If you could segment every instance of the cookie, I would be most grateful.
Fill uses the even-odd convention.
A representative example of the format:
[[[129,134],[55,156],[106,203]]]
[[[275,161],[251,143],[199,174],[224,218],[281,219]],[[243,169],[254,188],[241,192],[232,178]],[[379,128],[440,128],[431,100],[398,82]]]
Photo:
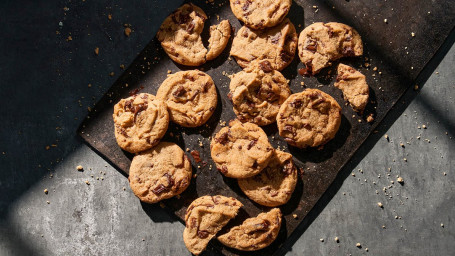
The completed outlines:
[[[329,95],[317,89],[307,89],[299,93],[292,94],[282,105],[277,116],[277,123],[279,131],[279,135],[283,137],[288,144],[301,148],[310,147],[316,147],[324,144],[335,137],[341,123],[341,108],[337,102]]]
[[[140,93],[125,99],[121,99],[114,107],[113,117],[115,130],[115,137],[119,146],[124,150],[133,153],[137,153],[151,148],[160,142],[159,141],[164,135],[167,130],[169,121],[169,115],[166,105],[163,101],[156,99],[153,95],[145,93]]]
[[[230,55],[234,57],[239,65],[243,68],[260,68],[264,70],[278,70],[280,71],[290,64],[294,57],[297,45],[297,34],[294,26],[287,18],[281,23],[273,28],[269,28],[262,30],[252,30],[245,26],[242,27],[237,33],[233,40]]]
[[[299,74],[308,76],[317,74],[322,69],[331,65],[333,61],[345,57],[361,56],[363,53],[363,44],[360,36],[356,30],[349,26],[341,23],[332,22],[328,23],[317,22],[307,27],[300,33],[298,44],[299,57],[305,67],[299,70]]]
[[[171,75],[165,80],[158,89],[156,97],[166,103],[168,108],[170,117],[173,122],[185,127],[197,127],[207,122],[215,110],[217,103],[217,94],[214,82],[210,76],[202,71],[194,70],[188,71],[181,71]]]
[[[188,208],[185,215],[185,223],[186,225],[183,234],[183,239],[186,246],[191,253],[198,255],[204,250],[211,239],[233,218],[237,215],[239,208],[243,206],[241,202],[234,198],[218,195],[214,196],[203,196],[193,201]]]
[[[258,126],[252,123],[244,123],[237,120],[230,122],[229,127],[223,127],[218,133],[213,136],[210,147],[211,151],[211,156],[217,167],[220,172],[227,177],[236,178],[247,178],[256,175],[266,167],[270,160],[274,150],[270,144],[264,131]]]
[[[278,71],[274,70],[266,72],[262,70],[257,69],[249,72],[243,71],[232,75],[230,85],[230,92],[228,96],[231,100],[233,104],[233,109],[238,119],[242,122],[251,122],[261,126],[270,124],[276,121],[276,116],[278,112],[280,105],[290,96],[291,92],[288,86],[286,78]]]
[[[237,18],[243,22],[247,26],[253,29],[263,29],[267,27],[272,27],[276,25],[282,21],[285,17],[289,11],[292,4],[292,0],[230,0],[230,6],[232,11]]]
[[[181,148],[177,144],[166,142],[162,142],[155,147],[149,150],[140,153],[134,157],[131,163],[128,179],[132,190],[137,197],[142,201],[148,203],[155,203],[165,199],[170,198],[181,193],[189,186],[192,175],[192,169],[190,161]]]
[[[229,39],[231,35],[231,26],[228,20],[222,20],[218,25],[214,25],[210,26],[210,35],[208,49],[209,47],[206,57],[207,60],[212,60],[214,59],[221,54],[224,49],[228,43]]]
[[[243,251],[254,251],[262,249],[270,245],[277,237],[281,228],[282,216],[281,212],[279,208],[275,208],[265,213],[261,213],[256,217],[246,219],[241,225],[231,228],[228,232],[217,237],[217,238],[223,245]]]
[[[356,112],[363,113],[364,110],[368,102],[369,96],[369,88],[364,75],[355,69],[347,65],[339,64],[337,71],[337,81],[334,86],[342,90],[344,98],[348,101],[351,106]]]
[[[274,207],[284,204],[288,202],[296,186],[298,177],[296,168],[292,160],[292,155],[288,153],[277,150],[275,152],[267,167],[261,172],[255,176],[244,179],[238,179],[238,184],[240,188],[249,198],[257,203],[265,206]]]

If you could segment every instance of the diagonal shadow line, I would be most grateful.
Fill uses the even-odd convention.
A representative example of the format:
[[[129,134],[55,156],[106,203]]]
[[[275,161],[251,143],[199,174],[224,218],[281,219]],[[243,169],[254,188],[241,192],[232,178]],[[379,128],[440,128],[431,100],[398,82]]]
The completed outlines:
[[[288,252],[292,251],[292,247],[295,243],[321,213],[337,193],[341,187],[345,179],[349,176],[352,171],[371,150],[377,142],[388,130],[407,108],[412,101],[417,97],[417,93],[411,85],[397,102],[397,104],[389,111],[381,122],[377,127],[377,133],[372,133],[359,148],[354,155],[340,171],[334,181],[307,215],[281,247],[273,255],[283,255]],[[452,29],[449,35],[414,81],[422,88],[426,82],[454,44],[455,42],[455,28]],[[449,129],[454,128],[454,124],[449,120],[443,119],[448,122],[447,127],[448,131],[453,131]],[[429,104],[424,101],[426,108],[432,109]],[[439,117],[443,116],[439,114]]]
[[[5,222],[0,223],[0,230],[6,229],[6,232],[2,232],[0,235],[0,242],[4,245],[5,243],[10,245],[10,250],[8,250],[5,245],[1,250],[5,250],[6,255],[30,255],[37,256],[44,255],[35,249],[31,247],[30,242],[20,237],[15,228],[5,221]]]

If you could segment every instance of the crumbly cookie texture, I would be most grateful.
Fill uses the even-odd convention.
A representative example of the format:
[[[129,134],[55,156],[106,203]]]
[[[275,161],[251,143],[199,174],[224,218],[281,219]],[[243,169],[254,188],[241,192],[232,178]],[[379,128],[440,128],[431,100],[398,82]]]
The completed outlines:
[[[341,123],[341,108],[337,102],[329,95],[317,89],[307,89],[299,93],[292,94],[282,105],[277,116],[277,123],[280,136],[284,137],[285,141],[289,144],[300,148],[311,147],[315,147],[323,145],[335,137]]]
[[[140,93],[119,101],[114,107],[113,117],[115,128],[115,137],[119,146],[124,150],[133,153],[137,153],[151,148],[157,144],[164,135],[167,130],[169,121],[169,115],[166,105],[163,101],[156,99],[154,95],[144,93]]]
[[[212,60],[214,59],[221,54],[224,49],[228,43],[232,31],[231,26],[228,20],[222,20],[218,25],[214,25],[210,26],[210,33],[209,44],[208,46],[209,50],[206,56],[207,61],[208,60]]]
[[[318,22],[306,27],[300,34],[298,42],[298,48],[300,60],[306,66],[298,71],[302,75],[310,76],[317,74],[320,70],[331,65],[333,61],[345,57],[361,56],[363,53],[363,44],[360,36],[356,30],[345,24],[333,22],[327,23]]]
[[[344,98],[349,102],[351,106],[356,112],[363,113],[364,110],[368,102],[369,96],[369,88],[365,76],[357,70],[347,65],[340,63],[337,70],[337,82],[333,85],[342,90]]]
[[[282,21],[285,17],[289,11],[292,4],[292,0],[230,0],[230,6],[232,11],[237,18],[243,22],[247,26],[253,29],[263,29],[267,27],[272,27],[276,25]]]
[[[155,147],[147,151],[141,153],[135,156],[132,161],[129,173],[129,179],[130,186],[135,195],[142,201],[148,203],[155,203],[165,199],[170,198],[181,193],[189,186],[192,174],[192,169],[190,161],[179,146],[173,143],[166,142],[162,142]]]
[[[180,64],[190,66],[199,66],[206,62],[207,58],[212,59],[219,55],[223,50],[227,43],[230,37],[226,37],[230,32],[230,26],[229,22],[223,22],[214,29],[219,31],[210,34],[215,38],[208,39],[212,47],[208,54],[208,50],[204,47],[201,36],[207,16],[203,10],[193,4],[189,3],[181,6],[164,20],[157,34],[157,37],[165,51],[172,60]]]
[[[266,213],[261,213],[256,217],[246,219],[241,225],[231,228],[228,232],[217,237],[220,242],[226,246],[244,251],[253,251],[262,249],[270,245],[277,237],[281,228],[282,216],[281,212],[279,208],[275,208]]]
[[[210,147],[211,151],[211,156],[217,167],[220,172],[227,177],[236,178],[247,178],[256,175],[266,167],[270,160],[274,150],[269,142],[266,134],[260,127],[252,123],[244,123],[237,120],[230,122],[229,127],[223,127],[218,133],[213,136]]]
[[[231,78],[230,86],[230,92],[228,96],[231,100],[233,104],[233,109],[238,119],[242,122],[251,122],[261,126],[270,124],[276,121],[276,116],[280,106],[291,94],[286,78],[278,71],[274,70],[268,70],[256,69],[252,71],[242,71],[233,75]]]
[[[157,98],[166,102],[169,112],[171,120],[180,125],[187,127],[197,127],[207,122],[215,110],[217,103],[217,94],[214,82],[210,76],[202,71],[194,70],[188,71],[181,71],[171,75],[162,83],[157,92]]]
[[[292,155],[288,153],[277,150],[275,152],[267,167],[261,172],[255,176],[244,179],[238,179],[239,188],[252,200],[264,206],[275,207],[284,204],[288,202],[296,186],[298,177],[297,170],[292,160]]]
[[[243,68],[259,68],[265,70],[278,70],[280,71],[290,64],[294,57],[297,45],[297,34],[294,26],[287,18],[281,23],[274,27],[261,30],[252,30],[245,26],[242,27],[237,33],[233,40],[230,55],[234,57],[239,65]]]
[[[219,195],[213,196],[203,196],[193,201],[188,208],[185,215],[185,221],[186,225],[183,234],[183,239],[186,246],[191,253],[198,255],[203,251],[204,251],[209,241],[233,218],[237,215],[239,208],[244,205],[236,199],[231,197],[227,197]]]

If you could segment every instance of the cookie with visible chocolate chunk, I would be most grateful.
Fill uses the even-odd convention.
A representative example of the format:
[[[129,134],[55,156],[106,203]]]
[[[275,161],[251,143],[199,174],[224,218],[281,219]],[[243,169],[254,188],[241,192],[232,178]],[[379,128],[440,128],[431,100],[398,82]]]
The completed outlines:
[[[154,95],[145,93],[140,93],[119,101],[114,107],[113,117],[115,130],[115,137],[119,146],[124,150],[133,153],[140,152],[151,148],[157,144],[164,135],[167,130],[169,121],[169,115],[166,105],[163,101],[156,99]]]
[[[183,234],[183,239],[186,246],[191,253],[198,255],[204,250],[211,239],[233,218],[237,215],[239,208],[244,205],[235,198],[217,195],[215,196],[203,196],[193,201],[186,210],[185,219],[185,228]]]
[[[231,228],[228,232],[217,237],[217,238],[223,245],[243,251],[254,251],[262,249],[270,245],[277,237],[281,228],[282,216],[281,212],[279,208],[274,208],[267,212],[261,213],[255,217],[246,219],[241,225]]]
[[[234,57],[239,65],[243,68],[260,68],[280,71],[290,64],[294,57],[297,45],[297,34],[294,26],[289,19],[285,19],[282,23],[274,27],[261,30],[253,30],[244,25],[237,33],[233,40],[230,55]]]
[[[282,21],[285,17],[289,11],[292,4],[292,0],[230,0],[230,6],[232,11],[237,18],[243,22],[247,26],[253,29],[263,29],[267,27],[272,27],[276,25]]]
[[[244,179],[238,179],[238,184],[242,191],[252,200],[264,206],[275,207],[284,204],[288,202],[296,186],[298,178],[297,170],[293,162],[291,154],[277,150],[275,150],[274,155],[265,169],[255,176]]]
[[[345,57],[361,56],[363,53],[363,44],[360,36],[356,30],[345,24],[333,22],[327,23],[318,22],[306,27],[300,34],[298,44],[299,58],[305,67],[299,70],[299,74],[309,76],[317,74],[320,70],[331,65],[333,61]]]
[[[155,147],[138,154],[134,157],[131,163],[128,180],[131,188],[135,195],[142,201],[148,203],[155,203],[160,201],[177,195],[181,193],[189,186],[192,175],[192,169],[190,161],[181,148],[177,144],[166,142],[162,142]]]
[[[317,89],[307,89],[299,93],[292,94],[282,105],[277,116],[277,123],[279,131],[279,135],[284,138],[287,143],[300,148],[311,147],[315,147],[323,145],[335,137],[341,123],[341,108],[337,102],[329,95]]]
[[[339,63],[337,71],[338,75],[334,86],[342,90],[344,98],[348,101],[351,106],[356,112],[363,113],[364,110],[368,102],[369,96],[369,88],[365,76],[357,70],[347,65]]]
[[[171,120],[180,125],[186,127],[196,127],[205,123],[211,116],[215,110],[217,103],[217,94],[214,82],[210,76],[202,71],[194,70],[188,71],[181,71],[171,75],[162,83],[157,92],[157,98],[166,102],[169,112]]]
[[[214,59],[221,54],[224,49],[228,43],[231,35],[231,30],[232,32],[231,26],[228,20],[222,20],[218,25],[214,25],[210,26],[210,35],[208,49],[209,47],[206,57],[207,60],[212,60]]]
[[[217,167],[220,172],[227,177],[236,178],[247,178],[256,175],[266,167],[270,160],[274,150],[269,142],[266,134],[260,127],[252,123],[241,123],[238,119],[230,122],[229,127],[223,127],[218,133],[213,136],[210,146],[211,152],[211,156]]]
[[[238,119],[242,122],[251,122],[261,126],[270,124],[276,121],[276,116],[278,112],[280,105],[290,96],[291,92],[286,79],[279,71],[266,69],[265,71],[262,69],[256,69],[252,71],[242,71],[231,76],[230,91],[228,95],[233,104],[233,109]]]

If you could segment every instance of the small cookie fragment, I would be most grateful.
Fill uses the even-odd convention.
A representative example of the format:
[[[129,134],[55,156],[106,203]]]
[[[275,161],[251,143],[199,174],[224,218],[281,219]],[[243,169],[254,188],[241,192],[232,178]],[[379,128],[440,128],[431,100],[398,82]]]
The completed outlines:
[[[293,94],[286,100],[280,108],[277,118],[277,123],[279,131],[279,135],[283,137],[288,144],[301,148],[310,147],[315,147],[323,145],[335,137],[341,123],[341,108],[334,98],[327,94],[317,89],[306,89],[299,93]]]
[[[337,80],[334,85],[338,89],[342,90],[344,98],[348,101],[351,106],[356,112],[363,113],[364,110],[368,102],[369,96],[369,88],[365,76],[357,70],[347,65],[339,63],[337,71],[338,75],[336,79]]]
[[[185,221],[186,225],[183,234],[183,239],[186,246],[191,253],[198,255],[203,251],[204,251],[208,243],[216,234],[219,231],[233,218],[237,215],[239,208],[244,205],[235,198],[218,195],[215,196],[202,196],[193,201],[186,210]]]
[[[243,68],[249,68],[251,69],[258,68],[274,70],[282,70],[291,63],[295,55],[297,44],[297,34],[294,26],[289,19],[285,19],[282,23],[272,28],[268,28],[264,30],[252,30],[245,26],[242,27],[237,33],[233,40],[230,55],[234,57],[239,65]]]
[[[210,26],[210,35],[208,49],[209,49],[206,56],[206,60],[212,60],[214,59],[221,54],[228,43],[232,31],[231,26],[228,20],[222,20],[218,25],[214,25]]]
[[[132,153],[137,153],[151,148],[157,144],[164,135],[167,130],[169,121],[169,115],[166,105],[162,100],[156,99],[154,95],[144,93],[140,93],[119,101],[114,107],[113,117],[115,126],[115,136],[118,144],[122,149]]]
[[[271,159],[274,150],[269,142],[266,134],[260,127],[252,123],[242,123],[237,120],[229,122],[229,127],[223,127],[218,133],[213,136],[210,146],[212,159],[216,164],[217,168],[224,176],[234,178],[246,178],[254,176],[263,170],[267,165]]]
[[[155,147],[149,150],[140,153],[134,157],[131,163],[128,180],[131,188],[135,195],[142,201],[148,203],[156,203],[164,199],[170,198],[183,192],[189,186],[192,174],[192,169],[190,161],[181,148],[176,144],[168,142],[162,142]]]
[[[331,65],[333,61],[345,57],[361,56],[363,53],[363,44],[360,36],[356,30],[345,24],[333,22],[327,23],[318,22],[306,27],[300,34],[298,44],[299,57],[305,67],[299,70],[300,75],[310,76],[316,74],[322,69]]]
[[[263,29],[267,27],[272,27],[276,25],[282,21],[285,17],[289,11],[292,4],[292,0],[230,0],[230,6],[232,11],[237,18],[243,22],[247,26],[253,29]]]
[[[270,207],[275,207],[287,203],[291,197],[296,186],[298,177],[297,170],[292,160],[292,155],[288,153],[277,150],[275,150],[274,155],[265,169],[255,176],[244,179],[239,179],[238,182],[240,189],[252,200],[259,204]]]
[[[224,245],[233,248],[244,251],[254,251],[262,249],[270,245],[277,237],[281,227],[282,215],[279,208],[275,208],[265,213],[261,213],[256,217],[246,219],[241,225],[233,227],[226,233],[218,236],[218,240]]]
[[[157,92],[156,97],[166,103],[169,111],[170,119],[174,122],[185,127],[196,127],[205,124],[214,112],[217,104],[217,94],[214,82],[210,76],[202,71],[194,70],[188,71],[181,71],[171,75],[162,83]]]
[[[238,119],[242,122],[251,122],[261,126],[270,124],[276,121],[276,117],[280,106],[291,94],[286,78],[278,71],[272,70],[255,69],[251,71],[242,71],[233,75],[229,86],[230,88],[230,97],[233,104],[233,109]]]

